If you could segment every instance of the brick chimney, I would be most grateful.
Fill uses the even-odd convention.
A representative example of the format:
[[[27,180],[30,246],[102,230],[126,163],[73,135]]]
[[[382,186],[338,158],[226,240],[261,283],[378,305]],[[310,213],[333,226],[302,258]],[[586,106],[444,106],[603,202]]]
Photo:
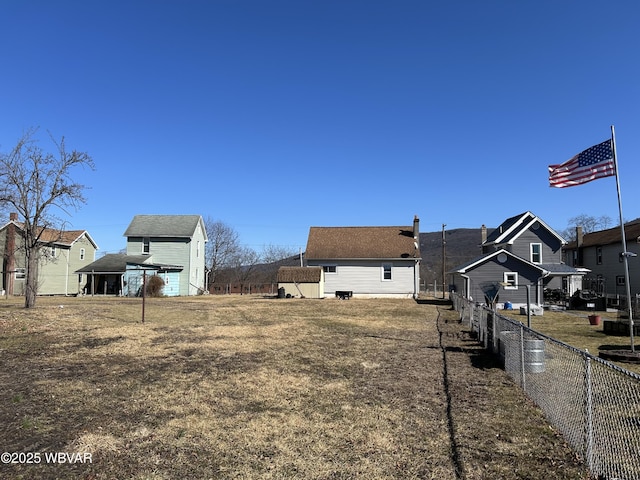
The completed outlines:
[[[573,258],[573,266],[582,266],[583,262],[583,248],[582,248],[584,240],[583,237],[583,230],[582,226],[576,226],[576,247]]]
[[[576,226],[576,238],[577,248],[578,248],[582,247],[583,243],[583,231],[582,226]]]

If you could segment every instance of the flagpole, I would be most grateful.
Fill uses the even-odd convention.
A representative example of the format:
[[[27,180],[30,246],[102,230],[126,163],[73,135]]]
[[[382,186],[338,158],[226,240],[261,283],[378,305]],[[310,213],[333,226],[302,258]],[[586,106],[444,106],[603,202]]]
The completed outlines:
[[[627,251],[627,247],[625,234],[624,221],[622,210],[622,207],[618,166],[615,138],[615,130],[612,124],[611,129],[612,151],[615,168],[616,183],[620,218],[621,236],[623,252],[622,251],[625,274],[625,281],[629,320],[631,353],[635,353],[634,338],[634,330],[633,309],[630,285],[628,259],[630,255]]]

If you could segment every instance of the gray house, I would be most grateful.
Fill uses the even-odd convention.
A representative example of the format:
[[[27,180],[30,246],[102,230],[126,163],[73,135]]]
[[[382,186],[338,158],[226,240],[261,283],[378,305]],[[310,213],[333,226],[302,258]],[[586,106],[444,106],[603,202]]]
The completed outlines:
[[[371,227],[311,227],[309,234],[305,257],[307,266],[321,266],[324,273],[324,294],[332,296],[341,291],[352,292],[353,296],[368,297],[388,297],[413,298],[419,294],[419,269],[421,258],[419,248],[419,219],[415,217],[412,225],[406,226]]]
[[[450,271],[453,288],[466,298],[481,302],[492,300],[502,303],[508,302],[516,306],[526,305],[527,290],[529,290],[531,303],[539,305],[544,304],[544,290],[561,291],[569,295],[581,287],[581,280],[586,271],[562,263],[562,248],[566,241],[537,216],[527,211],[506,220],[488,236],[484,227],[481,247],[483,255]]]
[[[617,227],[590,233],[582,234],[582,228],[576,228],[576,239],[565,246],[564,251],[564,256],[566,263],[575,267],[588,269],[590,273],[585,277],[584,288],[608,299],[608,304],[613,307],[618,306],[620,296],[626,296],[626,289],[623,257],[620,255],[624,250],[622,243],[621,228]],[[640,255],[640,218],[625,224],[626,251]],[[630,257],[629,262],[630,292],[633,297],[640,292],[640,257]]]

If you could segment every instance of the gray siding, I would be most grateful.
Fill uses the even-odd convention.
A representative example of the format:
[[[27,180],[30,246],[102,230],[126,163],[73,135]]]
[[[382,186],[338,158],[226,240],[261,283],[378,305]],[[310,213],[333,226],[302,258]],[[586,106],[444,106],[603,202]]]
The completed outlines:
[[[506,289],[501,287],[499,293],[499,303],[508,301],[515,304],[526,304],[526,285],[530,285],[531,293],[531,303],[541,302],[541,295],[538,297],[538,286],[540,271],[508,256],[507,261],[503,264],[493,258],[478,266],[468,273],[469,281],[469,288],[467,292],[464,288],[464,280],[460,274],[454,275],[454,283],[458,292],[480,303],[485,303],[485,290],[492,286],[499,286],[504,280],[504,272],[517,272],[519,289]]]
[[[620,255],[623,246],[619,243],[602,246],[602,263],[598,265],[597,258],[597,246],[587,247],[583,248],[583,267],[592,271],[585,277],[584,288],[596,290],[595,280],[600,274],[604,282],[604,293],[613,294],[626,295],[626,287],[623,285],[617,285],[617,277],[624,277],[624,262],[620,261]],[[631,292],[632,296],[640,293],[640,251],[640,247],[637,243],[627,242],[627,250],[639,255],[638,257],[629,258],[629,271]],[[568,257],[572,259],[573,257],[572,251],[568,251]]]
[[[521,234],[519,238],[515,241],[510,251],[516,255],[531,262],[530,245],[534,243],[538,243],[542,244],[542,258],[541,263],[561,263],[562,253],[561,249],[562,245],[560,241],[545,228],[541,227],[536,230],[531,228]]]

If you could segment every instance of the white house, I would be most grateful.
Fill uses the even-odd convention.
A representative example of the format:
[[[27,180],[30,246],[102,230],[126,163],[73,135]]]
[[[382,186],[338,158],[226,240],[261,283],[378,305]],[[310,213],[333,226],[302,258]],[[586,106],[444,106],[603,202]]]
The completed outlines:
[[[334,295],[338,292],[352,292],[354,297],[387,297],[416,298],[419,292],[419,269],[421,258],[419,247],[419,220],[416,215],[412,225],[406,226],[352,227],[310,227],[305,259],[308,266],[322,266],[324,274],[324,294]]]

